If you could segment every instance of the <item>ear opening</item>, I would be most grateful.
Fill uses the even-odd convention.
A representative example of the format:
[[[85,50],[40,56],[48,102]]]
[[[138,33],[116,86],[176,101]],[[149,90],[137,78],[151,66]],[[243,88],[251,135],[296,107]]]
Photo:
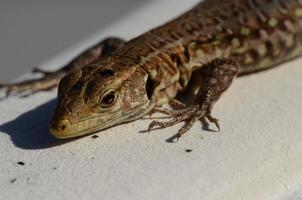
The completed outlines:
[[[110,69],[105,69],[101,71],[100,74],[101,76],[108,77],[112,76],[116,73],[112,70]]]
[[[146,82],[146,90],[147,96],[149,100],[152,98],[154,90],[154,82],[150,77],[149,75]]]

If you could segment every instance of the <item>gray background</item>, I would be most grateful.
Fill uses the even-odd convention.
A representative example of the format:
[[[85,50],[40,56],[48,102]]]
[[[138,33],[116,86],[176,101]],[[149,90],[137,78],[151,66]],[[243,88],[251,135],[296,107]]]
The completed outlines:
[[[103,0],[75,1],[70,1],[66,0],[60,1],[39,1],[31,0],[29,1],[1,1],[0,4],[0,62],[0,82],[9,81],[26,72],[35,66],[66,49],[78,42],[88,37],[97,31],[109,25],[134,10],[139,8],[144,3],[148,0],[113,0],[107,1]]]

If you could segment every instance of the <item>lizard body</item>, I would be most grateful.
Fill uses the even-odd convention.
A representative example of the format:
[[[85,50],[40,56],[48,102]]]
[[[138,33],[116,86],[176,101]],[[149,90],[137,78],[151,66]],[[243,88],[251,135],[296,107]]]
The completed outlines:
[[[242,75],[267,69],[298,56],[302,54],[302,0],[205,0],[189,11],[179,17],[128,42],[117,39],[109,39],[93,47],[72,61],[65,67],[55,72],[61,77],[68,72],[67,76],[60,81],[58,93],[58,105],[50,125],[50,131],[57,138],[68,138],[88,134],[111,126],[138,119],[154,110],[172,116],[172,120],[167,122],[153,121],[150,125],[149,130],[156,126],[163,128],[185,121],[184,127],[179,130],[178,137],[188,131],[195,121],[207,119],[219,128],[218,120],[211,116],[211,111],[214,104],[229,86],[237,74]],[[174,100],[177,95],[185,91],[191,91],[196,98],[191,105],[179,105],[183,108],[176,110],[165,110],[157,107]],[[32,88],[33,82],[27,83],[20,84],[26,88]],[[9,91],[19,87],[13,84]],[[51,78],[55,82],[60,80]]]

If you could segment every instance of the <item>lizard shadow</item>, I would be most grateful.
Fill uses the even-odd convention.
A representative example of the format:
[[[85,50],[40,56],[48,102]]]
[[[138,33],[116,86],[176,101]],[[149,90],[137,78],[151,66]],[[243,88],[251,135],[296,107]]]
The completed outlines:
[[[14,145],[22,149],[29,150],[44,149],[51,148],[57,146],[62,145],[75,140],[79,138],[59,140],[50,135],[48,128],[48,123],[54,109],[56,105],[57,99],[55,98],[33,109],[22,114],[15,119],[1,125],[0,127],[0,131],[4,133],[9,135]],[[177,134],[165,140],[169,143],[175,143],[175,139],[177,139]],[[202,130],[213,131],[209,128],[207,123],[202,123]]]
[[[216,131],[215,130],[210,128],[209,125],[209,123],[204,120],[199,121],[201,122],[201,127],[202,125],[201,130],[202,130],[210,132],[218,132]],[[166,139],[166,142],[169,143],[175,143],[177,142],[179,138],[178,139],[178,134],[174,134],[174,135]]]
[[[44,149],[53,147],[64,144],[73,140],[74,139],[66,140],[62,141],[55,138],[49,134],[48,127],[48,122],[50,118],[56,104],[57,99],[53,99],[19,116],[15,119],[4,124],[0,125],[0,131],[5,133],[9,135],[14,145],[20,148],[27,150]]]

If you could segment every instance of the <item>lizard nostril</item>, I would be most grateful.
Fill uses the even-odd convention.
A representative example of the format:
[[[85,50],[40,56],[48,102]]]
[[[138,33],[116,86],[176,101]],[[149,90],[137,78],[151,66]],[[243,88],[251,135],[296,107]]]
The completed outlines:
[[[50,124],[50,125],[49,129],[51,134],[57,138],[66,138],[68,135],[70,130],[69,130],[71,126],[70,122],[68,120],[64,119],[65,120],[53,120]]]
[[[69,128],[67,127],[70,127],[70,124],[68,120],[61,120],[58,125],[60,126],[58,126],[61,131],[64,131]]]
[[[71,130],[69,130],[71,126],[70,122],[66,119],[62,120],[53,120],[50,124],[50,125],[49,129],[51,134],[57,138],[64,138],[68,137],[69,131]]]
[[[62,130],[66,129],[66,125],[62,125],[61,128]]]
[[[66,131],[70,126],[70,122],[67,120],[61,120],[57,121],[52,121],[51,125],[52,129],[56,129],[58,131]]]

